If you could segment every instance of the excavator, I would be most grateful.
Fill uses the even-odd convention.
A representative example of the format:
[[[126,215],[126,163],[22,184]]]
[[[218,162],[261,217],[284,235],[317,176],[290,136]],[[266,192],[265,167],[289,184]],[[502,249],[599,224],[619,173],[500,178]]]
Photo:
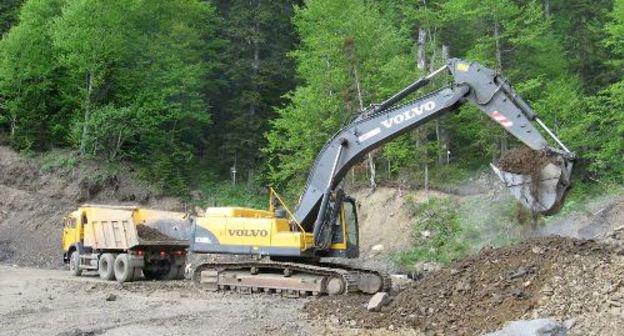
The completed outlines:
[[[343,179],[351,167],[361,161],[368,152],[417,127],[469,103],[475,106],[517,139],[533,150],[549,155],[549,163],[532,176],[502,170],[495,163],[490,166],[519,202],[536,213],[551,215],[559,210],[570,184],[570,177],[575,156],[544,123],[526,101],[515,92],[510,84],[501,74],[478,63],[454,58],[437,70],[417,80],[382,103],[370,106],[341,129],[325,144],[316,158],[308,177],[304,192],[294,212],[289,209],[279,196],[271,188],[268,211],[238,207],[209,207],[203,215],[193,218],[189,240],[191,254],[226,254],[239,256],[225,261],[204,261],[191,264],[187,271],[197,285],[208,290],[231,290],[241,292],[261,292],[280,293],[287,296],[336,295],[358,292],[371,293],[388,290],[391,283],[388,275],[375,270],[348,266],[343,263],[331,263],[321,258],[357,258],[359,254],[358,219],[355,200],[344,192]],[[407,103],[399,104],[407,96],[430,83],[433,78],[444,73],[450,74],[453,79],[452,83]],[[551,146],[533,123],[544,131],[558,147]]]

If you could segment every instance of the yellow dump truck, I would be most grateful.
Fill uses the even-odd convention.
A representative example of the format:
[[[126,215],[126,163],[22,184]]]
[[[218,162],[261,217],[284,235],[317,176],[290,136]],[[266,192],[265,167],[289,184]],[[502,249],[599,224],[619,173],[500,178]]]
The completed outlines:
[[[64,218],[63,237],[64,262],[69,264],[70,272],[77,277],[84,271],[96,271],[102,279],[126,282],[140,278],[142,273],[145,279],[173,280],[183,277],[190,224],[184,213],[153,210],[140,208],[133,206],[117,206],[84,204]]]

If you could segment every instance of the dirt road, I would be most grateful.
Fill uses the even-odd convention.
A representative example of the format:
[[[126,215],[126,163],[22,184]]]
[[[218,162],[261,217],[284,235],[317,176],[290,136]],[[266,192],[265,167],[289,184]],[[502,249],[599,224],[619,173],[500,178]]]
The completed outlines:
[[[94,335],[246,335],[308,335],[324,333],[323,328],[303,319],[301,309],[306,300],[263,295],[246,295],[200,292],[190,282],[180,281],[158,282],[137,282],[120,285],[114,282],[105,282],[94,276],[72,277],[64,271],[0,266],[0,335],[56,335],[71,336]]]

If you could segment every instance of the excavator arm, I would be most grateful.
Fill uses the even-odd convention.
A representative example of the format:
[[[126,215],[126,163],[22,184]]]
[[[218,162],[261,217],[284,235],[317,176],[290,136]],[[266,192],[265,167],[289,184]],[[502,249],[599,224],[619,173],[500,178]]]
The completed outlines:
[[[321,232],[330,224],[332,195],[350,168],[362,159],[366,153],[399,136],[468,102],[476,106],[520,141],[535,150],[546,151],[556,156],[557,165],[546,170],[544,178],[537,193],[533,184],[525,176],[502,171],[495,166],[494,170],[516,197],[526,206],[537,212],[548,213],[556,212],[567,189],[574,156],[541,121],[527,103],[515,93],[507,81],[494,71],[474,62],[451,58],[445,66],[415,82],[379,105],[373,105],[334,135],[325,145],[317,157],[307,181],[304,193],[296,209],[294,216],[307,232],[313,231],[317,248],[327,248],[327,235]],[[446,71],[454,77],[453,86],[444,87],[434,92],[399,106],[395,105],[409,94],[430,83],[431,79]],[[561,149],[552,148],[531,121],[535,121],[558,143]]]

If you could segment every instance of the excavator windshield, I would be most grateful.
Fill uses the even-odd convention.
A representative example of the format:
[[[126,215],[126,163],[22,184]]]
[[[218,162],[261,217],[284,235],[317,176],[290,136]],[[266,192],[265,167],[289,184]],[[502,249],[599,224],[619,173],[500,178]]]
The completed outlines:
[[[358,225],[357,212],[355,202],[352,198],[347,198],[343,204],[344,210],[344,224],[346,228],[347,238],[347,249],[349,250],[350,247],[355,247],[359,246],[359,238]]]

